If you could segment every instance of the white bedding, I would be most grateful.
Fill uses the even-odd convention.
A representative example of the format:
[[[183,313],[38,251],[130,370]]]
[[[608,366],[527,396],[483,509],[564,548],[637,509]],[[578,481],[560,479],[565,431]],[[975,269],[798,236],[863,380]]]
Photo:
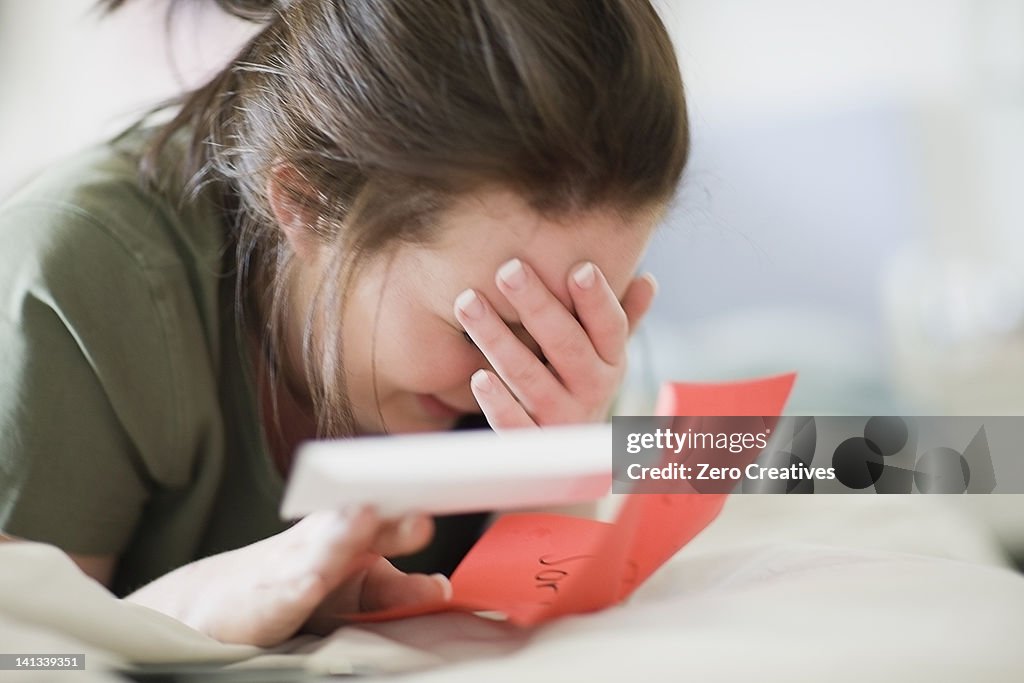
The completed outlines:
[[[0,544],[0,639],[6,651],[87,652],[91,676],[69,671],[65,680],[104,680],[99,667],[131,661],[220,661],[242,666],[300,663],[317,671],[407,672],[402,681],[625,680],[839,680],[1024,681],[1024,577],[1005,567],[1001,552],[988,533],[938,497],[816,496],[799,497],[737,496],[730,499],[720,519],[664,567],[624,605],[600,613],[564,619],[531,632],[469,615],[443,614],[384,624],[345,627],[326,640],[302,636],[273,652],[219,644],[157,613],[112,599],[54,548],[35,544]]]

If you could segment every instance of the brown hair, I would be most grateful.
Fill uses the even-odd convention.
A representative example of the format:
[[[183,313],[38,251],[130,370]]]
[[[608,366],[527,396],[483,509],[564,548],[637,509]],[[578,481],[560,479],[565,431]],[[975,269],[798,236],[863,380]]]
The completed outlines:
[[[294,256],[270,214],[266,188],[273,169],[284,163],[293,182],[283,189],[317,218],[308,227],[316,241],[337,246],[335,262],[315,305],[332,333],[313,341],[312,320],[307,318],[303,355],[321,436],[352,434],[355,426],[345,387],[338,330],[348,285],[365,259],[395,244],[429,241],[433,219],[456,195],[489,184],[517,191],[538,213],[557,214],[605,206],[631,211],[670,199],[689,155],[689,135],[682,83],[670,39],[649,0],[293,0],[289,1],[215,0],[235,16],[267,23],[230,64],[207,84],[181,97],[177,115],[158,132],[139,169],[154,180],[159,150],[179,132],[188,136],[184,171],[194,191],[208,183],[218,184],[233,205],[240,311],[252,283],[262,293],[254,303],[271,357],[283,350],[283,315]],[[99,0],[110,11],[126,0]]]

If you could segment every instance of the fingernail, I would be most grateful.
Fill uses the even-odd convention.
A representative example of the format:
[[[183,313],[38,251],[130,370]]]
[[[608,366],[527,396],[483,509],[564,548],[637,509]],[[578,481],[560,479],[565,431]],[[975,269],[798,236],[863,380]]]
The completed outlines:
[[[367,505],[358,504],[360,505],[350,505],[345,507],[338,511],[339,522],[348,525],[353,525],[365,521],[366,518],[374,513],[373,508]]]
[[[501,266],[497,272],[498,277],[511,289],[518,289],[524,286],[526,281],[526,274],[523,265],[519,259],[512,259]]]
[[[486,393],[490,393],[493,389],[492,380],[485,370],[480,369],[471,376],[471,384],[480,391]]]
[[[447,602],[451,600],[453,595],[453,589],[450,580],[444,574],[438,573],[429,575],[441,585],[443,593],[443,600]]]
[[[403,517],[400,522],[398,528],[398,535],[404,540],[412,540],[420,523],[420,519],[419,515],[410,514]]]
[[[355,523],[358,517],[358,509],[354,511],[350,508],[346,508],[336,512],[326,526],[333,533],[346,533]]]
[[[594,264],[588,262],[576,270],[572,275],[573,279],[579,287],[586,289],[590,288],[594,283],[596,277]]]
[[[659,287],[658,282],[653,273],[647,272],[642,276],[650,282],[653,288],[654,293],[657,294]]]
[[[481,318],[484,312],[484,307],[480,298],[473,289],[467,289],[457,296],[455,303],[455,307],[467,318],[475,320]]]

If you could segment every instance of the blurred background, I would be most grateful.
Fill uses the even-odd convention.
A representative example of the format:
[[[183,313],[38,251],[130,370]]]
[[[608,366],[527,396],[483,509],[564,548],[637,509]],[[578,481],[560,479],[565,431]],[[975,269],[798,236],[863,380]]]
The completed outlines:
[[[646,260],[663,287],[652,315],[638,337],[622,412],[648,409],[656,386],[664,379],[720,379],[796,369],[800,375],[788,412],[796,414],[1024,414],[1024,191],[1024,0],[660,0],[659,6],[677,46],[689,97],[695,147],[684,185]],[[155,102],[203,80],[228,57],[252,29],[198,3],[175,16],[169,39],[165,30],[165,0],[137,0],[102,22],[88,0],[0,0],[0,196],[52,161],[115,132]],[[1019,503],[1007,503],[1008,516],[1024,519]]]

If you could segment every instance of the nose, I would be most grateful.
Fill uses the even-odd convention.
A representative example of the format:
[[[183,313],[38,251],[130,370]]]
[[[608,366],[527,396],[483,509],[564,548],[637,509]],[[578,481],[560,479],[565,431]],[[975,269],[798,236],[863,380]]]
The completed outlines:
[[[446,391],[436,393],[437,398],[449,406],[465,413],[477,413],[481,412],[480,408],[474,396],[470,387],[469,376],[457,386],[451,388]]]
[[[472,364],[469,373],[457,387],[438,395],[442,400],[452,406],[468,412],[476,412],[480,410],[470,387],[469,381],[472,374],[481,369],[492,372],[500,378],[501,376],[483,353],[478,351],[477,363]],[[541,363],[547,365],[547,360],[540,346],[526,330],[517,325],[510,328],[513,333],[525,347],[539,359]]]

